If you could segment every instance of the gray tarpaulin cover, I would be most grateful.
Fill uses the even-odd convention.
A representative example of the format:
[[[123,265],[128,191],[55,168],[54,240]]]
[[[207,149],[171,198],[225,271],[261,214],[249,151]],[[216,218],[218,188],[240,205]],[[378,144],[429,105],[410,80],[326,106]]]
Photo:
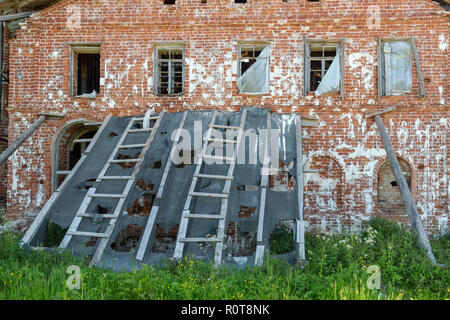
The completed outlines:
[[[412,90],[412,56],[411,58],[412,51],[410,42],[406,41],[395,41],[384,43],[385,81],[385,95],[398,95],[413,91]]]
[[[264,48],[258,57],[259,59],[247,69],[243,75],[237,79],[237,85],[240,92],[247,93],[263,93],[269,91],[269,82],[267,69],[268,67],[268,60],[270,53],[270,48],[268,47]]]
[[[338,49],[336,56],[333,61],[331,65],[323,78],[320,83],[315,92],[316,96],[319,96],[324,93],[333,92],[338,92],[340,88],[340,53]]]

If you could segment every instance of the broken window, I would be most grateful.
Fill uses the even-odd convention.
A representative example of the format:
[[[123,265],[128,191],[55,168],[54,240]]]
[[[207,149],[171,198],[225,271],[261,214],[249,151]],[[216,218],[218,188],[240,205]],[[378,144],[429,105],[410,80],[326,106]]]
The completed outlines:
[[[241,93],[248,93],[252,94],[259,93],[269,93],[269,67],[270,47],[265,45],[245,45],[239,47],[239,66],[237,83],[238,91]]]
[[[155,75],[156,82],[155,86],[157,95],[178,95],[183,94],[184,88],[184,47],[158,47],[156,50],[156,61],[155,65],[156,77]]]
[[[78,97],[95,98],[100,92],[100,63],[101,59],[100,54],[100,47],[96,45],[87,45],[85,46],[80,46],[72,47],[72,67],[73,65],[72,74],[72,93]]]
[[[315,92],[316,96],[325,93],[340,92],[341,88],[341,80],[343,77],[343,71],[341,67],[341,52],[339,44],[325,43],[326,44],[318,43],[310,43],[306,45],[305,78],[305,92]]]
[[[400,95],[412,92],[412,48],[410,40],[404,41],[380,41],[380,63],[379,67],[380,73],[380,85],[381,95],[385,96]]]

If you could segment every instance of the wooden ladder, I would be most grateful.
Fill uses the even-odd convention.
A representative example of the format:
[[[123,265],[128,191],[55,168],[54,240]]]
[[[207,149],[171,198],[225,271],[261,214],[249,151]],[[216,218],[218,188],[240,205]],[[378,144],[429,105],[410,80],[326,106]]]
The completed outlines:
[[[140,166],[154,138],[163,116],[164,112],[157,116],[150,117],[147,111],[145,118],[137,118],[133,117],[129,122],[126,128],[102,170],[99,174],[96,181],[97,185],[101,183],[109,183],[112,181],[123,181],[125,184],[123,192],[119,194],[106,194],[96,193],[97,186],[89,189],[68,230],[59,247],[62,249],[66,248],[74,236],[100,238],[100,242],[96,250],[90,263],[91,267],[97,265],[101,259],[104,251],[112,234],[117,221],[123,209],[124,204],[135,181],[136,175],[139,172]],[[97,216],[110,220],[104,233],[86,232],[77,230],[83,218],[91,218]],[[112,214],[98,214],[88,213],[87,210],[93,198],[108,199],[117,199],[118,201]],[[110,176],[106,175],[111,165],[120,163],[134,163],[135,165],[131,176]],[[144,144],[133,144],[127,145],[123,144],[128,135],[142,132],[149,132],[148,138]],[[118,160],[116,157],[121,149],[141,149],[140,156],[135,159]],[[138,122],[142,122],[143,126],[139,129],[132,129],[133,125]],[[156,120],[154,126],[150,128],[146,126],[151,120]]]
[[[179,141],[188,113],[186,110],[183,115],[182,119],[174,140],[173,143],[169,158],[166,164],[158,191],[151,210],[145,229],[143,233],[142,239],[139,245],[138,251],[136,255],[136,260],[141,261],[144,259],[145,255],[152,231],[153,231],[157,215],[159,210],[163,192],[165,187],[169,172],[172,164],[172,160],[177,150],[177,145]]]
[[[216,243],[214,262],[215,269],[222,263],[222,253],[225,230],[225,223],[228,206],[228,198],[230,191],[234,170],[239,149],[243,134],[247,111],[244,109],[242,113],[241,119],[239,127],[235,127],[215,124],[218,113],[219,112],[215,111],[208,129],[196,168],[182,214],[174,255],[174,259],[178,260],[182,259],[185,243],[192,243],[203,242]],[[188,224],[190,219],[203,219],[218,220],[218,228],[216,237],[206,238],[186,238]],[[204,197],[213,198],[221,200],[220,214],[191,214],[190,209],[191,202],[193,197]],[[225,163],[224,165],[229,165],[227,176],[203,174],[200,172],[202,168],[204,159],[209,159],[224,160],[230,162],[229,164]],[[208,146],[210,142],[221,142],[227,144],[235,144],[234,155],[230,158],[213,156],[205,154]],[[195,188],[199,179],[224,180],[225,184],[222,193],[207,193],[195,192]],[[237,140],[219,140],[211,139],[212,130],[217,128],[229,130],[238,130]]]

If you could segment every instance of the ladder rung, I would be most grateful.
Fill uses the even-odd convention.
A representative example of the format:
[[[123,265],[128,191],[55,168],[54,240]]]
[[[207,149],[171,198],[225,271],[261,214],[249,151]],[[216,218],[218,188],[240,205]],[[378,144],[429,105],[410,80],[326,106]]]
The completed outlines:
[[[110,163],[125,163],[134,162],[138,162],[141,160],[139,159],[119,159],[115,160],[107,161]]]
[[[160,116],[156,116],[152,117],[149,117],[148,119],[149,121],[153,120],[157,120],[160,119]],[[145,118],[133,118],[133,121],[144,121]]]
[[[93,139],[80,139],[73,141],[73,143],[88,143],[92,142]]]
[[[183,238],[178,241],[182,242],[220,242],[223,240],[216,238]]]
[[[108,235],[104,233],[85,232],[80,231],[69,231],[68,230],[67,235],[76,236],[89,237],[106,238],[108,237]]]
[[[208,139],[204,139],[210,142],[215,142],[227,144],[227,143],[232,144],[236,144],[239,142],[236,140],[230,140],[218,139],[214,139],[210,138]]]
[[[103,177],[99,177],[98,180],[130,180],[134,178],[133,176],[101,176]]]
[[[214,175],[202,174],[197,174],[193,176],[199,178],[211,179],[222,180],[233,180],[233,177],[231,176]]]
[[[188,194],[190,195],[188,196],[195,197],[206,197],[217,198],[221,198],[225,199],[228,198],[228,194],[224,194],[208,193],[193,192]]]
[[[99,194],[94,194],[88,195],[89,197],[96,198],[125,198],[128,196],[125,194],[103,194],[97,193]]]
[[[154,128],[143,128],[141,129],[130,129],[126,132],[129,133],[136,133],[145,132],[149,132],[154,130]]]
[[[142,148],[146,146],[146,144],[132,144],[130,145],[122,145],[117,147],[117,149],[125,149],[138,148]]]
[[[225,129],[240,130],[241,130],[241,127],[232,126],[218,125],[210,125],[210,127],[214,128]]]
[[[101,218],[114,219],[119,218],[113,214],[108,214],[90,213],[81,213],[77,215],[78,217],[87,218],[95,217],[97,216]]]
[[[215,160],[219,160],[223,161],[232,162],[237,161],[233,158],[223,157],[219,156],[207,155],[203,155],[203,158],[211,159]]]
[[[213,214],[186,214],[182,217],[190,219],[212,219],[221,220],[225,219],[225,217],[221,215]]]

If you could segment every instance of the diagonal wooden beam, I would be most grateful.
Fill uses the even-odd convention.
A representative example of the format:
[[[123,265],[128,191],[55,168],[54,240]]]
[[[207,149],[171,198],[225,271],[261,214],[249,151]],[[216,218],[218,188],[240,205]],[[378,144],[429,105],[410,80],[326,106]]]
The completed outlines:
[[[372,111],[365,113],[365,118],[370,118],[375,116],[384,114],[389,112],[394,111],[398,108],[396,107],[387,107],[389,108],[384,108],[378,109],[374,111]]]
[[[403,202],[407,212],[413,232],[417,234],[420,244],[426,251],[428,257],[433,264],[437,265],[437,263],[427,236],[413,199],[412,195],[400,166],[393,147],[391,143],[382,119],[378,113],[374,117],[385,149],[393,172],[402,196]]]

